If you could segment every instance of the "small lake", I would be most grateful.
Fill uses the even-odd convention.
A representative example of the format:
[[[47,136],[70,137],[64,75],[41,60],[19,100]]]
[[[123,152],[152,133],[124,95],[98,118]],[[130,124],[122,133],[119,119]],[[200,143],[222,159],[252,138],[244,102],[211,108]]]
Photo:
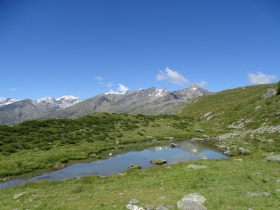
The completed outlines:
[[[107,155],[109,158],[102,160],[97,160],[87,163],[77,163],[69,166],[62,169],[30,178],[24,179],[19,179],[19,178],[0,184],[0,189],[18,185],[23,183],[44,180],[61,180],[67,178],[84,177],[82,176],[93,175],[107,176],[111,174],[117,174],[129,168],[130,164],[140,165],[142,169],[150,167],[153,165],[149,160],[159,159],[163,159],[167,160],[167,164],[173,164],[179,162],[187,161],[205,158],[210,159],[216,159],[227,158],[227,156],[222,154],[222,151],[206,143],[197,141],[193,142],[186,140],[184,141],[175,142],[179,147],[172,148],[170,145],[171,141],[164,141],[147,145],[144,149],[142,144],[141,148],[134,146],[129,146],[129,152],[125,152],[128,148],[121,150],[109,151],[103,152],[102,156]],[[109,156],[110,152],[112,156]]]

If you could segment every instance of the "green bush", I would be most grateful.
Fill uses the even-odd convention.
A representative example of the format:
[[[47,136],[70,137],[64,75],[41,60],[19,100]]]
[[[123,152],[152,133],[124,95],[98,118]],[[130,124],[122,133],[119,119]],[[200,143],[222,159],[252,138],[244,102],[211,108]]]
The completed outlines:
[[[280,95],[280,81],[278,82],[277,95]]]

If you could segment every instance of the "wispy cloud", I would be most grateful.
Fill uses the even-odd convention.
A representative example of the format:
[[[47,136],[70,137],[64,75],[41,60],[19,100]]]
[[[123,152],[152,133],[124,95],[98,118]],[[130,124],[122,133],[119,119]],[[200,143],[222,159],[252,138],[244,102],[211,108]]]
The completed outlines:
[[[202,80],[201,82],[197,84],[197,85],[201,87],[205,87],[207,84],[207,82]]]
[[[99,76],[95,77],[95,79],[99,81],[99,84],[103,84],[103,78]]]
[[[129,88],[124,86],[125,85],[119,84],[118,83],[119,87],[117,90],[120,92],[124,92],[129,90]]]
[[[168,67],[163,71],[159,70],[159,74],[156,76],[156,80],[160,81],[165,80],[167,80],[172,83],[178,85],[183,85],[189,82],[188,81],[184,76],[183,76],[176,71],[174,71],[171,69],[168,68]]]
[[[267,75],[261,72],[258,72],[255,74],[248,72],[248,79],[251,84],[265,84],[270,83],[277,78],[276,77],[275,75]]]
[[[109,82],[107,85],[107,87],[112,87],[113,85],[113,83]]]
[[[16,88],[10,88],[11,91],[16,91]]]

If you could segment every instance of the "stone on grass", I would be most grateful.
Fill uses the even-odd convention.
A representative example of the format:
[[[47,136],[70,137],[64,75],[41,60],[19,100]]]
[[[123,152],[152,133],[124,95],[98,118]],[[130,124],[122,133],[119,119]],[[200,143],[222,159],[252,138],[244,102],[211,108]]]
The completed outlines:
[[[151,160],[150,162],[154,164],[160,164],[158,165],[162,164],[167,163],[167,160],[163,159],[159,159],[155,160]]]
[[[280,162],[280,155],[276,155],[278,156],[269,156],[265,158],[264,157],[264,161],[269,161],[276,162]]]
[[[206,198],[197,193],[192,193],[194,194],[189,194],[184,197],[179,201],[178,200],[177,205],[178,209],[183,210],[207,210],[207,208],[206,207],[202,205],[206,200]]]
[[[154,209],[157,210],[169,210],[169,209],[163,206],[158,206]]]
[[[146,210],[144,208],[136,205],[128,204],[127,203],[126,208],[129,210]]]
[[[137,199],[133,199],[129,201],[129,204],[134,205],[139,204],[141,202]]]
[[[195,201],[189,200],[182,200],[178,202],[177,205],[178,209],[183,210],[207,210],[207,208],[200,203]]]
[[[24,192],[18,194],[14,194],[13,199],[15,200],[21,197],[26,193]]]
[[[207,168],[207,166],[201,165],[189,164],[191,165],[187,166],[187,168],[196,169],[202,169]]]

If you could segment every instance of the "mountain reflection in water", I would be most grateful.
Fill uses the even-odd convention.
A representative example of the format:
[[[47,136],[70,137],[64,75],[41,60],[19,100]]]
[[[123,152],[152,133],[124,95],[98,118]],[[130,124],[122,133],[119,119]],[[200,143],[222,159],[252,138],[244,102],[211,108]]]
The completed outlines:
[[[151,146],[141,151],[134,151],[123,154],[116,155],[115,157],[111,157],[105,160],[100,160],[94,161],[90,163],[80,163],[69,166],[60,170],[27,179],[17,179],[1,184],[0,185],[0,189],[3,188],[9,187],[27,182],[30,182],[44,180],[61,180],[67,178],[74,178],[78,176],[81,177],[88,175],[96,175],[107,176],[107,175],[120,173],[128,168],[132,164],[140,165],[142,169],[152,166],[149,160],[158,159],[166,159],[168,164],[172,164],[177,162],[186,161],[204,158],[210,159],[214,159],[227,158],[227,156],[223,155],[221,150],[215,148],[208,144],[201,142],[192,142],[185,140],[186,141],[176,142],[179,147],[170,148],[170,142],[167,142],[163,145]]]

